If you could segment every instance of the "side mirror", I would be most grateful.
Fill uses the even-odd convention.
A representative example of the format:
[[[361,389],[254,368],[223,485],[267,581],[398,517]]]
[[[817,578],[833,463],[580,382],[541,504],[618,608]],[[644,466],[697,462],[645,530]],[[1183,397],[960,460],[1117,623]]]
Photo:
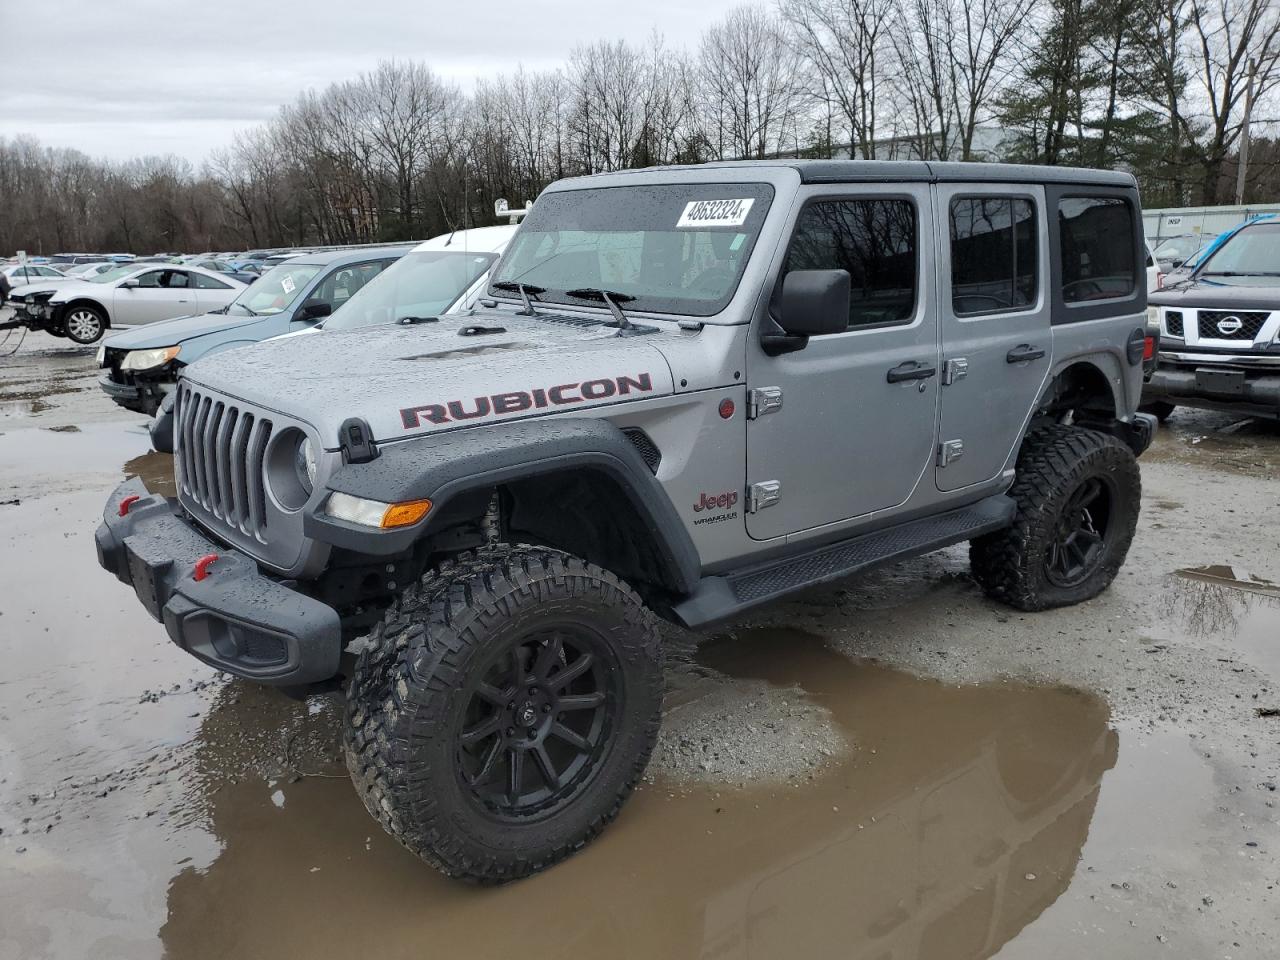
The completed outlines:
[[[778,323],[787,334],[796,337],[817,336],[842,332],[848,327],[851,296],[851,278],[848,271],[835,269],[792,271],[785,276],[778,308]]]
[[[127,289],[131,290],[139,287],[138,281],[131,279],[122,282],[119,286],[119,289]]]
[[[1181,259],[1176,257],[1171,260],[1171,264],[1174,269],[1176,269],[1180,267],[1186,262],[1185,259]]]
[[[314,321],[331,315],[333,306],[325,301],[303,305],[295,314],[293,318],[294,321]]]

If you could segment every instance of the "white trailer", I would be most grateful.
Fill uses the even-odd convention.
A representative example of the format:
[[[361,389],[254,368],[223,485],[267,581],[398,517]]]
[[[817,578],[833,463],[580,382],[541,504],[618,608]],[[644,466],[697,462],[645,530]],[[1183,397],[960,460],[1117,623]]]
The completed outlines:
[[[1280,214],[1280,203],[1155,209],[1144,209],[1143,214],[1144,233],[1153,247],[1163,240],[1176,236],[1195,235],[1215,236],[1224,232],[1252,217],[1264,214]]]

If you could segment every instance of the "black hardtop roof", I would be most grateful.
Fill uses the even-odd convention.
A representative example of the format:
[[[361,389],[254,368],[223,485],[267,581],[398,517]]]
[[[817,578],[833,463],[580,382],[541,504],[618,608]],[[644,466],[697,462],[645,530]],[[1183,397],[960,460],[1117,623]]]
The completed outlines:
[[[1083,168],[985,162],[896,161],[892,160],[825,160],[771,159],[760,160],[720,161],[696,165],[641,168],[604,175],[611,176],[621,173],[645,173],[715,169],[774,168],[790,168],[798,172],[803,183],[879,182],[1000,182],[1072,184],[1118,187],[1136,187],[1136,181],[1130,173]]]

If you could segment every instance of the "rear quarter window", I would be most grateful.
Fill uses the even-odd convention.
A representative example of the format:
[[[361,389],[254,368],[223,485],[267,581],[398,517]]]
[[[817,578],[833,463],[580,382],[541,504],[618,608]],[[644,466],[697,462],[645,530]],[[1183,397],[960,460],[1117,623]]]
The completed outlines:
[[[1086,196],[1067,196],[1060,199],[1058,207],[1062,299],[1067,304],[1129,297],[1134,293],[1137,282],[1137,262],[1134,242],[1135,212],[1127,199],[1120,197]]]

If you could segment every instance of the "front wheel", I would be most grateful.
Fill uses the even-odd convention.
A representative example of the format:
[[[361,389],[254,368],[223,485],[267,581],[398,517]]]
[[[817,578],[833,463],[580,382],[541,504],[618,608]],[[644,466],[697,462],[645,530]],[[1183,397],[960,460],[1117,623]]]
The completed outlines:
[[[556,550],[526,546],[497,546],[451,559],[401,595],[368,637],[350,683],[344,741],[348,767],[365,807],[404,846],[448,875],[482,883],[497,883],[526,876],[566,858],[595,837],[616,815],[643,772],[656,739],[661,714],[662,682],[656,621],[631,589],[605,570]]]
[[[1027,436],[1017,463],[1016,478],[1009,494],[1017,505],[1012,527],[973,540],[969,554],[973,575],[989,595],[1020,609],[1032,611],[1078,603],[1095,597],[1110,585],[1123,563],[1136,530],[1142,483],[1133,451],[1113,436],[1082,427],[1056,425],[1036,430]]]
[[[76,305],[69,309],[63,319],[62,324],[68,338],[79,344],[86,345],[97,342],[104,334],[106,327],[106,318],[99,309],[86,305]]]

